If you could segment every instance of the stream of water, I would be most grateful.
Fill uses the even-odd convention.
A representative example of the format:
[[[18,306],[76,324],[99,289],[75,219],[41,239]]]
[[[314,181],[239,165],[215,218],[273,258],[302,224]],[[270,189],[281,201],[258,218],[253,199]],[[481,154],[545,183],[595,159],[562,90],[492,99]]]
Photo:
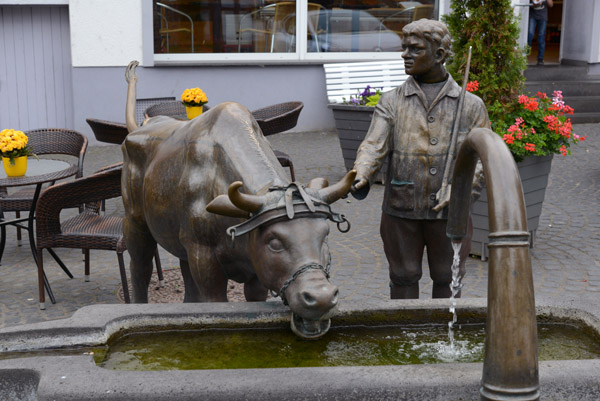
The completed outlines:
[[[454,332],[454,325],[457,321],[456,304],[456,299],[455,297],[462,288],[460,273],[460,254],[461,242],[456,242],[452,241],[452,247],[454,252],[453,261],[451,268],[452,272],[452,281],[450,285],[451,293],[449,310],[453,315],[452,320],[448,324],[449,329],[448,331],[448,335],[450,343],[450,350],[455,351]]]

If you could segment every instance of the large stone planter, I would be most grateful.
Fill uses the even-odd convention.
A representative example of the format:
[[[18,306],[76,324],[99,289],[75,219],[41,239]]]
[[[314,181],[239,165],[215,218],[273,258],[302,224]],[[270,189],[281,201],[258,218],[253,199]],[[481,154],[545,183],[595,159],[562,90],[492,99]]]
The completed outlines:
[[[328,106],[333,112],[346,170],[352,170],[356,157],[358,148],[362,142],[369,128],[375,107],[338,104],[329,104]],[[384,175],[387,170],[387,162],[380,172]],[[381,173],[376,181],[383,181]]]
[[[365,136],[370,125],[374,110],[374,107],[364,106],[358,106],[339,104],[329,104],[328,108],[332,109],[339,138],[346,169],[348,170],[352,169],[356,156],[358,148]]]
[[[530,157],[517,164],[521,179],[526,206],[528,231],[530,232],[530,247],[534,247],[536,231],[538,227],[550,171],[553,155],[547,156],[538,156]],[[481,198],[472,205],[473,231],[471,254],[481,256],[482,260],[488,259],[488,251],[487,246],[489,242],[488,238],[489,232],[488,203],[485,189],[483,189]]]

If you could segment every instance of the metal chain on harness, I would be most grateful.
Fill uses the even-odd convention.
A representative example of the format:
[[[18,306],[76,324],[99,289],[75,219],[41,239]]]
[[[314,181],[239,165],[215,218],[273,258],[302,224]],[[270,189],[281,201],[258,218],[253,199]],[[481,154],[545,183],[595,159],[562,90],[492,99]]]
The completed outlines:
[[[279,296],[284,304],[284,305],[288,305],[288,301],[285,295],[286,289],[293,283],[296,278],[306,271],[314,269],[318,269],[324,272],[327,279],[331,278],[330,277],[331,256],[329,255],[327,264],[324,266],[320,264],[316,263],[312,263],[304,265],[294,272],[292,276],[285,281],[279,293],[274,292],[276,291],[271,290],[271,296],[275,297]]]

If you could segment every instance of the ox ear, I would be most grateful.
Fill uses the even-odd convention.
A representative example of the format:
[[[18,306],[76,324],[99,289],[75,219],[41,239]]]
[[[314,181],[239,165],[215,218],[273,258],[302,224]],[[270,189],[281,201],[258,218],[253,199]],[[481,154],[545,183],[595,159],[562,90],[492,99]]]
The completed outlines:
[[[307,187],[307,188],[316,189],[321,189],[327,187],[329,184],[327,179],[321,178],[313,178],[309,183]]]
[[[273,184],[273,180],[272,180],[255,193],[260,196],[264,195],[268,193],[270,188]]]
[[[232,203],[227,195],[219,195],[214,199],[206,206],[206,210],[211,213],[232,217],[237,217],[248,218],[250,213],[238,208]]]
[[[323,188],[319,190],[319,198],[328,204],[330,204],[336,201],[347,194],[350,190],[356,176],[356,170],[350,170],[343,179],[329,187]]]

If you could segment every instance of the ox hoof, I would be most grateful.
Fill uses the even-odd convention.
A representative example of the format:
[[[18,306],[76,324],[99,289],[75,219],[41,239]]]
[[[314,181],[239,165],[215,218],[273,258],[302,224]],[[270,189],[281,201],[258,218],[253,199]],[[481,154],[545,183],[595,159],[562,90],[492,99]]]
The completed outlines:
[[[294,333],[300,337],[304,339],[317,339],[321,337],[327,333],[330,327],[331,323],[331,319],[313,320],[308,320],[303,318],[299,316],[292,312],[291,321],[291,328]]]

